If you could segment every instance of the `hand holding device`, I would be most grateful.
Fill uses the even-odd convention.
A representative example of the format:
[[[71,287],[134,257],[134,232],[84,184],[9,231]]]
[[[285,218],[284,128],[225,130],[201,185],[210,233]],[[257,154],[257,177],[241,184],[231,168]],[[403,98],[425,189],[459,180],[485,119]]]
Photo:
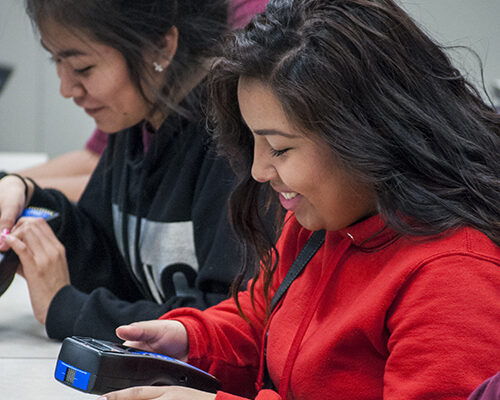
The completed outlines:
[[[45,323],[50,304],[55,295],[65,286],[70,285],[70,279],[65,248],[55,235],[48,223],[41,218],[21,218],[12,233],[3,239],[19,257],[20,263],[17,273],[24,277],[28,286],[30,299],[34,316],[41,324]]]
[[[119,344],[91,338],[74,336],[64,340],[58,357],[55,373],[55,379],[68,386],[88,393],[101,394],[135,386],[159,386],[168,385],[183,386],[214,393],[220,388],[220,384],[215,377],[195,367],[174,358],[151,352],[145,351]]]
[[[187,332],[183,324],[178,321],[172,320],[151,320],[145,321],[135,322],[129,325],[120,326],[116,330],[117,336],[125,341],[125,345],[145,350],[169,355],[183,361],[187,359],[189,349]]]
[[[0,297],[7,289],[13,280],[19,264],[19,259],[16,253],[11,248],[5,252],[0,252]],[[41,218],[47,221],[57,218],[59,214],[51,210],[43,208],[33,207],[28,207],[23,212],[18,218],[27,217],[32,217]]]
[[[20,215],[28,202],[31,182],[16,174],[9,174],[0,179],[0,233],[12,230],[16,222],[20,217]],[[9,247],[0,242],[0,251],[7,251]]]

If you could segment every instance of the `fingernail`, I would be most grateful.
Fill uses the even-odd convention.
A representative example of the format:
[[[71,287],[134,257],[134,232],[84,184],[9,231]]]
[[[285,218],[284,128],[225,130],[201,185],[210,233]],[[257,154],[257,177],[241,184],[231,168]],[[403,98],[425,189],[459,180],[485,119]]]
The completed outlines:
[[[10,230],[8,229],[3,229],[1,234],[0,237],[0,245],[1,247],[4,243],[3,239],[8,235],[10,234]]]

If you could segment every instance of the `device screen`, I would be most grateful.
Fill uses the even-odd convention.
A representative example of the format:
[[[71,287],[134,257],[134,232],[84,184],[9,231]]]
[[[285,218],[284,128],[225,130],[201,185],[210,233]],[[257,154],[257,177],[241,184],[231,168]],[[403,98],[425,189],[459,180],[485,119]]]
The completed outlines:
[[[67,368],[66,373],[64,378],[64,382],[69,384],[73,384],[75,378],[76,372],[75,370],[71,368]]]

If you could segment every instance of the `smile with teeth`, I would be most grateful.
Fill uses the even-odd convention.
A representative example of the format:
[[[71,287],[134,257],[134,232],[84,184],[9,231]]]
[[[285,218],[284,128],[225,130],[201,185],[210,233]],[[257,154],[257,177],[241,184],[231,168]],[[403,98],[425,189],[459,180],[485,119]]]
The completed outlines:
[[[290,200],[294,198],[299,194],[295,192],[280,192],[280,193],[286,200]]]

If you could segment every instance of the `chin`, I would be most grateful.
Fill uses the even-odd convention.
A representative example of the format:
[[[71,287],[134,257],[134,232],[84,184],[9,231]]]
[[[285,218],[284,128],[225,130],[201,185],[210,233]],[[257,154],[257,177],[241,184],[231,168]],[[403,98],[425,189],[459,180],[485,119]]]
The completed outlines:
[[[296,218],[300,225],[306,229],[311,231],[315,231],[319,230],[326,229],[326,224],[325,224],[321,221],[317,219],[304,217],[301,217],[296,214],[295,213]]]
[[[113,124],[110,124],[99,122],[96,121],[96,127],[101,131],[109,134],[118,132],[124,129],[126,129],[125,128],[117,126]]]

